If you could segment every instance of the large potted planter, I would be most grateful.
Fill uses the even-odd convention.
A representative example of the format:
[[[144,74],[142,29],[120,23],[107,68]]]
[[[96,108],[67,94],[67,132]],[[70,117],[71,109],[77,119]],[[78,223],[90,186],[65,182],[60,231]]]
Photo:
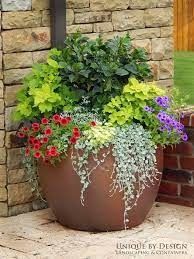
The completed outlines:
[[[161,178],[163,165],[163,149],[158,147],[156,156],[158,172],[157,176],[152,183],[149,183],[150,187],[143,190],[140,198],[134,197],[131,202],[132,205],[136,204],[127,214],[126,220],[124,220],[125,205],[123,199],[124,193],[117,190],[115,194],[111,197],[110,191],[112,182],[111,176],[114,163],[114,158],[111,154],[105,161],[102,167],[97,168],[91,175],[91,184],[85,194],[85,200],[84,205],[81,204],[80,199],[81,188],[82,188],[79,177],[74,170],[72,166],[71,156],[70,154],[56,167],[42,163],[40,164],[39,169],[40,182],[50,207],[52,209],[58,220],[63,225],[77,230],[98,231],[107,231],[120,230],[134,227],[142,223],[152,207],[157,195]],[[139,185],[135,183],[135,195],[138,191]],[[102,156],[102,151],[98,154]],[[91,158],[90,163],[94,163]]]
[[[179,121],[179,116],[173,110],[175,103],[172,97],[167,96],[166,92],[158,87],[153,83],[143,83],[142,80],[149,76],[150,70],[146,62],[146,57],[143,49],[132,49],[129,37],[119,38],[103,43],[101,39],[91,41],[78,34],[69,37],[63,50],[52,50],[46,63],[34,67],[33,72],[25,80],[23,89],[18,94],[18,104],[14,116],[18,120],[25,120],[29,122],[18,130],[17,136],[25,141],[26,145],[24,161],[29,174],[34,178],[38,174],[42,188],[50,206],[61,224],[74,229],[92,231],[108,231],[128,229],[138,225],[143,222],[154,203],[160,182],[163,166],[163,158],[162,147],[167,144],[175,144],[182,140],[187,140],[187,136],[184,132],[184,127]]]

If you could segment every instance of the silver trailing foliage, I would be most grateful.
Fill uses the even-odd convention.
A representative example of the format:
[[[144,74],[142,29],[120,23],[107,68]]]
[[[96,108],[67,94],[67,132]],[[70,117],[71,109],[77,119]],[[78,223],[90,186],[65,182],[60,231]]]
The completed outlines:
[[[154,182],[158,177],[160,173],[156,168],[156,147],[154,143],[151,139],[150,133],[145,130],[141,125],[133,124],[128,127],[117,128],[116,136],[113,141],[113,155],[115,158],[115,166],[112,189],[113,194],[117,191],[123,191],[124,195],[125,209],[124,216],[124,220],[125,228],[127,228],[127,222],[129,221],[127,217],[128,212],[136,205],[139,198],[142,194],[145,188],[147,188],[154,184]]]
[[[37,162],[34,158],[29,156],[25,156],[25,149],[22,149],[23,159],[23,163],[25,171],[28,177],[28,180],[31,185],[31,190],[35,197],[39,199],[45,203],[46,205],[47,201],[42,197],[41,190],[41,189],[38,176],[37,167]]]
[[[133,124],[126,127],[117,127],[116,130],[112,131],[112,138],[98,145],[93,141],[92,142],[83,138],[77,143],[72,151],[72,162],[75,172],[79,175],[82,186],[81,197],[81,202],[84,206],[84,194],[90,183],[90,175],[99,167],[103,168],[103,164],[108,155],[113,154],[115,161],[112,173],[112,177],[113,181],[110,187],[110,195],[112,196],[117,192],[123,192],[123,199],[125,204],[124,221],[125,228],[127,228],[128,218],[128,212],[136,205],[139,198],[142,194],[145,188],[149,188],[158,177],[160,173],[156,168],[156,147],[154,143],[151,139],[151,135],[139,124]],[[92,156],[95,163],[94,168],[89,168],[88,158]],[[103,155],[103,158],[99,158],[98,154],[99,150],[104,147],[108,147]],[[94,136],[91,137],[94,140]],[[87,134],[88,139],[88,131]]]

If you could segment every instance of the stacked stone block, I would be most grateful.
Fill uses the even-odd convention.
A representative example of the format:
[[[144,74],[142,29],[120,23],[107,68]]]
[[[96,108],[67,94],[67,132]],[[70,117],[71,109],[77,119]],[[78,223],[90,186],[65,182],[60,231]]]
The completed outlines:
[[[50,35],[50,31],[49,0],[1,0],[1,40],[2,44],[0,55],[1,62],[0,71],[0,127],[0,216],[10,216],[36,209],[40,207],[39,201],[36,201],[32,193],[31,187],[26,174],[22,168],[22,160],[20,146],[11,142],[11,137],[18,128],[18,123],[13,123],[12,118],[12,112],[16,104],[16,93],[21,88],[23,77],[29,73],[34,63],[40,62],[44,61],[51,46]]]
[[[49,0],[0,0],[1,4],[1,19],[0,24],[1,28],[0,47],[0,216],[10,216],[40,208],[42,203],[34,200],[27,177],[22,168],[20,146],[11,141],[13,135],[17,129],[18,124],[12,122],[11,117],[12,112],[16,104],[16,92],[21,88],[22,80],[31,70],[32,64],[44,61],[51,46],[50,42],[50,21]],[[172,55],[173,55],[172,25],[173,21],[173,0],[67,0],[67,32],[70,34],[79,31],[92,39],[100,35],[106,40],[111,38],[117,35],[121,36],[129,33],[132,39],[133,45],[137,47],[143,47],[147,50],[149,58],[149,63],[153,70],[155,81],[166,88],[172,85],[173,69]]]

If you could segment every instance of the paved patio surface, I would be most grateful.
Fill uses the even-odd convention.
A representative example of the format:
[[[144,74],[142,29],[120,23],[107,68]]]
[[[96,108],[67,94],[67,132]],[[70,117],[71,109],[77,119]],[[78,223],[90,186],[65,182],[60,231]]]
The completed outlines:
[[[22,258],[36,258],[40,259],[49,258],[53,259],[57,258],[72,259],[99,259],[130,258],[161,258],[165,259],[168,258],[172,259],[177,258],[181,259],[188,258],[194,259],[194,209],[190,208],[162,203],[156,203],[145,222],[142,225],[131,230],[126,231],[103,233],[91,233],[76,231],[65,228],[57,223],[54,217],[49,209],[25,214],[10,218],[0,218],[0,259]],[[127,249],[122,248],[124,245],[128,245]]]

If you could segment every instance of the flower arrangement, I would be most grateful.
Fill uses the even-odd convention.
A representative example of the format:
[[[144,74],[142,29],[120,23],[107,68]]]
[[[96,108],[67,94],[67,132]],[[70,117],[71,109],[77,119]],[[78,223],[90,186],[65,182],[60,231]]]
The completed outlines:
[[[113,156],[115,161],[112,169],[112,185],[109,193],[113,196],[116,191],[123,191],[125,205],[124,222],[126,227],[128,221],[127,214],[135,206],[144,189],[151,186],[160,173],[156,168],[156,150],[158,145],[176,144],[182,140],[187,142],[187,136],[180,121],[179,115],[173,111],[173,98],[168,96],[165,91],[152,83],[141,82],[150,76],[150,70],[146,62],[146,55],[142,49],[136,49],[131,46],[129,35],[122,38],[118,37],[105,43],[100,39],[92,41],[78,34],[67,38],[67,47],[62,50],[51,50],[47,63],[34,67],[32,74],[25,79],[24,87],[18,94],[18,105],[15,112],[15,119],[31,121],[30,127],[22,126],[16,135],[25,141],[26,145],[25,152],[27,168],[31,162],[35,168],[40,163],[56,166],[70,154],[74,170],[80,178],[82,186],[80,198],[84,206],[84,194],[91,183],[90,176],[99,167],[103,168],[103,163],[109,155]],[[92,168],[88,162],[91,156],[94,162]],[[103,155],[99,156],[99,150],[103,150]],[[135,188],[138,182],[139,189]]]

